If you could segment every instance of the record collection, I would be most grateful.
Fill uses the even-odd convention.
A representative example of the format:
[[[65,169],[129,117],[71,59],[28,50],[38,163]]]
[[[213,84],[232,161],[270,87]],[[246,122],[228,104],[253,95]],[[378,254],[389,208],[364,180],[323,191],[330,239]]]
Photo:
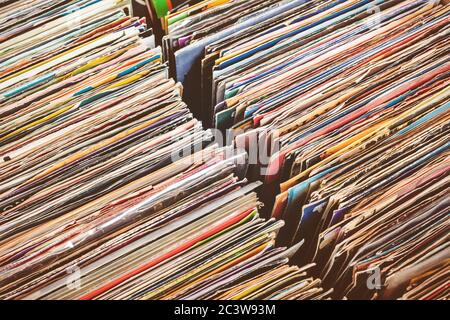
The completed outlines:
[[[146,1],[151,19],[134,16],[132,1],[119,0],[0,1],[0,299],[233,300],[378,299],[433,300],[449,298],[450,251],[449,230],[450,112],[450,5],[448,0],[264,0]]]

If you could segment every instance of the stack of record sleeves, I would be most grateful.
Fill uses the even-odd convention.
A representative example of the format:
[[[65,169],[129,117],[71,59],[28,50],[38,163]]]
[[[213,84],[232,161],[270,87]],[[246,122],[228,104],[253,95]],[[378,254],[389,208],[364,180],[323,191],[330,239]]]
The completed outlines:
[[[182,100],[182,85],[169,78],[168,66],[162,63],[162,50],[154,46],[155,40],[144,19],[133,17],[129,1],[65,0],[33,0],[29,1],[1,1],[0,22],[0,299],[322,299],[330,297],[333,288],[323,289],[320,280],[312,275],[314,262],[299,266],[290,264],[290,258],[303,249],[304,240],[289,246],[275,246],[276,238],[284,224],[283,220],[260,218],[261,205],[256,192],[262,183],[246,181],[248,153],[215,144],[212,131],[203,129]]]
[[[194,114],[206,124],[231,136],[234,147],[248,152],[250,165],[247,177],[250,181],[264,181],[259,196],[265,203],[263,216],[285,220],[285,226],[280,230],[277,245],[290,247],[303,240],[303,248],[295,253],[292,262],[300,266],[315,263],[312,274],[321,279],[325,289],[333,288],[333,298],[366,299],[447,299],[450,267],[449,214],[449,159],[450,90],[450,6],[449,1],[415,0],[331,1],[327,0],[293,1],[262,0],[248,1],[204,1],[171,11],[162,18],[165,35],[163,39],[163,55],[170,65],[172,74],[185,85],[184,97]]]

